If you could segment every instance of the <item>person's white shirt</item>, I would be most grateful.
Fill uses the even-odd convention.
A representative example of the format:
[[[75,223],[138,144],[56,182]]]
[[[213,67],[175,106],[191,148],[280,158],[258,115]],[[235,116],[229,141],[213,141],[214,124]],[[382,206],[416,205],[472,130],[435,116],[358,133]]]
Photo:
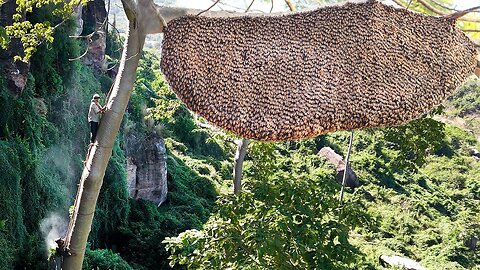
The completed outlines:
[[[90,105],[88,116],[88,121],[91,122],[99,122],[101,117],[101,107],[99,103],[94,101],[93,99]]]

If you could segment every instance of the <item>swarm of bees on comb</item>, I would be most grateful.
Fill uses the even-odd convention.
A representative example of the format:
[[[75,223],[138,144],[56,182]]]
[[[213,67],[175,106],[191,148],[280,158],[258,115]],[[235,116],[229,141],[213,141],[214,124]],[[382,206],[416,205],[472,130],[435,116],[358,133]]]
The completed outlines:
[[[334,131],[401,125],[420,116],[439,104],[474,72],[476,65],[476,46],[448,19],[423,15],[385,5],[375,1],[369,1],[364,3],[325,7],[312,11],[273,16],[251,16],[216,18],[189,15],[169,21],[164,36],[161,67],[171,88],[188,107],[212,123],[242,137],[265,141],[277,141],[307,138]]]

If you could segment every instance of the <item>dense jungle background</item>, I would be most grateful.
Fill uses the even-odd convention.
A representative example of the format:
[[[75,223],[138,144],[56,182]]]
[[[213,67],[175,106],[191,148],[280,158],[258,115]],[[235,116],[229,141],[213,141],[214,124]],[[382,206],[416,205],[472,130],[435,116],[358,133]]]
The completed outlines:
[[[337,203],[341,184],[336,182],[336,168],[317,152],[328,146],[344,157],[347,151],[349,132],[335,132],[307,140],[273,143],[251,142],[243,165],[242,194],[233,195],[232,174],[237,137],[212,127],[189,111],[169,89],[160,72],[159,40],[156,36],[148,42],[153,47],[143,53],[133,94],[110,160],[98,202],[83,269],[390,269],[378,261],[380,255],[396,255],[416,260],[429,269],[480,269],[480,80],[473,77],[442,105],[423,117],[404,126],[355,131],[350,165],[362,184],[354,189],[347,187],[343,207]],[[64,234],[89,142],[89,129],[86,117],[91,97],[97,92],[105,99],[116,73],[123,43],[119,3],[95,0],[87,3],[83,10],[56,29],[53,42],[40,44],[28,64],[14,63],[13,56],[22,53],[21,46],[12,46],[0,52],[0,180],[0,269],[47,269],[53,267],[54,240]],[[144,165],[163,166],[168,193],[160,200],[135,193],[139,173],[131,179],[132,168],[138,171]],[[25,21],[49,21],[53,26],[61,21],[48,6],[26,14]],[[6,26],[15,8],[15,1],[3,1],[0,22]],[[431,13],[414,0],[411,8]],[[313,4],[307,1],[292,1],[301,8]],[[453,1],[440,1],[451,8]],[[148,167],[146,176],[155,168]]]

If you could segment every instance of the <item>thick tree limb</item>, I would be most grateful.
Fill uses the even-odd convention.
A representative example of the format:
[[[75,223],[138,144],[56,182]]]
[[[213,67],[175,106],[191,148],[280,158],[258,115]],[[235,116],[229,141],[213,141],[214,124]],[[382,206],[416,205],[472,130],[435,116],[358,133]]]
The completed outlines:
[[[179,17],[187,15],[196,15],[203,14],[209,17],[231,17],[252,16],[257,16],[257,13],[248,13],[246,16],[245,13],[236,12],[220,11],[214,11],[194,9],[182,8],[172,7],[160,6],[156,5],[155,7],[158,15],[161,19],[164,25],[166,25],[172,20]],[[163,27],[160,31],[163,32]]]
[[[132,22],[135,20],[136,14],[136,5],[134,1],[132,0],[122,0],[122,5],[126,14],[128,20]]]
[[[65,244],[70,251],[71,255],[64,258],[62,268],[70,270],[81,270],[82,266],[86,245],[92,222],[98,197],[107,165],[112,153],[112,149],[125,111],[132,91],[134,82],[136,78],[136,71],[145,39],[145,28],[143,24],[146,18],[142,20],[137,21],[136,15],[145,16],[142,10],[137,14],[138,9],[132,1],[128,0],[122,1],[129,20],[129,25],[127,33],[127,39],[120,64],[119,73],[118,72],[112,92],[107,101],[107,110],[102,118],[95,143],[90,146],[78,189],[77,196],[75,200],[73,212],[65,240]],[[145,4],[144,2],[150,0],[139,0],[139,4]]]
[[[415,0],[421,4],[427,9],[434,13],[441,15],[446,15],[448,14],[434,7],[427,2],[423,0]]]
[[[97,140],[89,152],[86,163],[80,182],[72,221],[66,236],[66,243],[72,255],[64,258],[63,269],[70,269],[74,270],[81,269],[87,241],[91,227],[97,199],[102,185],[106,167],[111,156],[112,152],[112,148],[132,90],[136,75],[136,69],[138,65],[139,57],[143,43],[141,39],[146,36],[139,35],[138,31],[133,30],[133,23],[131,22],[129,28],[127,41],[119,71],[112,93],[107,105],[107,111],[102,119],[97,135]]]
[[[138,5],[137,12],[139,13],[137,18],[138,22],[141,26],[141,30],[144,35],[151,34],[162,33],[164,28],[166,27],[166,22],[159,13],[156,4],[151,0],[138,0]]]

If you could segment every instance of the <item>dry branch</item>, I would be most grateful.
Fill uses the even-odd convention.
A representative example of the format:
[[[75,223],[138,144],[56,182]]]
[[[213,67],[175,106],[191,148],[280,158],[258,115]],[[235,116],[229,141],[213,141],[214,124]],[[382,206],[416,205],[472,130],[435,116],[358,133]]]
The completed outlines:
[[[427,2],[423,0],[417,0],[418,2],[428,10],[438,15],[443,16],[448,16],[451,15],[438,9],[434,7]],[[463,21],[480,23],[480,20],[478,19],[462,18],[464,19],[458,19],[462,21]],[[393,0],[393,2],[394,2],[400,6],[405,7],[406,7],[405,3],[404,3],[400,0]]]
[[[197,16],[198,16],[208,11],[220,2],[220,0],[217,0],[217,1],[213,3],[210,7],[205,10],[202,11],[197,14]]]
[[[295,12],[297,10],[295,5],[290,1],[292,0],[285,0],[285,2],[289,8],[291,10],[289,11]]]

